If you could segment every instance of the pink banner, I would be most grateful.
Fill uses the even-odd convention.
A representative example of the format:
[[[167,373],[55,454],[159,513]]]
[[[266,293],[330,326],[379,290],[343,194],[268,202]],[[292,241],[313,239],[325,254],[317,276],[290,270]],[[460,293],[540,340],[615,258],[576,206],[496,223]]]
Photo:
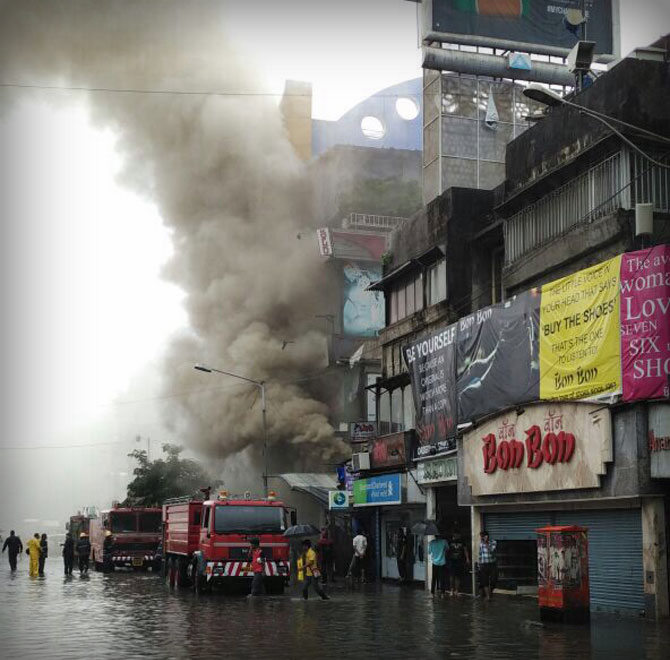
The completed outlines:
[[[621,264],[621,349],[623,392],[623,399],[627,401],[641,399],[669,397],[670,390],[670,245],[660,245],[652,248],[623,254]]]

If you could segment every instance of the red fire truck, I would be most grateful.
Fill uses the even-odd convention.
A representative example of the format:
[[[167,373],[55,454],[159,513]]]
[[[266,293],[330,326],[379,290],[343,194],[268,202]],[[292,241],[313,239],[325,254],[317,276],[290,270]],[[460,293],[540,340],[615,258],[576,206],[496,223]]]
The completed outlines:
[[[157,570],[160,562],[156,555],[161,536],[161,508],[123,507],[117,506],[109,510],[102,511],[99,517],[90,520],[89,529],[91,548],[91,559],[96,570],[110,571],[120,567],[128,567],[145,570],[149,568]]]
[[[167,501],[163,506],[163,547],[166,579],[171,587],[193,585],[197,591],[208,589],[214,583],[230,586],[245,587],[250,584],[253,573],[250,561],[250,540],[258,537],[264,558],[265,589],[269,593],[282,593],[290,571],[288,540],[282,535],[289,523],[288,511],[271,490],[266,499],[251,497],[249,493],[242,497],[229,497],[227,491],[220,491],[216,499],[197,500],[189,498],[178,498]]]

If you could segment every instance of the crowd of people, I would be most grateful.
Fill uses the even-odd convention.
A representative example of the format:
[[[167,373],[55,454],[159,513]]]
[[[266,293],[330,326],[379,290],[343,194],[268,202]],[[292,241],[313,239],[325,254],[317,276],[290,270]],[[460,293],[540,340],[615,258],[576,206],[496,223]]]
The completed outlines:
[[[64,568],[64,572],[66,576],[72,575],[76,551],[80,574],[84,575],[88,573],[91,546],[87,533],[82,532],[76,544],[71,534],[67,533],[64,541],[61,545]],[[29,558],[29,577],[44,577],[46,561],[49,555],[48,537],[46,533],[36,533],[26,542],[25,551]],[[2,547],[2,554],[7,550],[10,569],[13,573],[17,570],[17,561],[24,551],[23,543],[15,531],[11,530]]]
[[[471,562],[468,549],[458,528],[454,528],[450,538],[440,532],[429,542],[428,551],[432,567],[431,595],[442,597],[446,595],[456,596],[460,594],[461,579],[469,572]],[[495,584],[497,575],[496,566],[496,541],[490,539],[487,531],[482,529],[478,550],[478,561],[476,565],[480,594],[490,600]]]

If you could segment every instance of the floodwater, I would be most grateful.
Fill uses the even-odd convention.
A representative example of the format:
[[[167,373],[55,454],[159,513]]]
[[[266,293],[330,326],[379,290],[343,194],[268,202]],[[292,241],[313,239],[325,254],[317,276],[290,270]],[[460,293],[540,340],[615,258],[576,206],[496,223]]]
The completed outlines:
[[[4,658],[262,658],[479,658],[489,660],[501,658],[563,660],[578,658],[667,658],[670,645],[670,625],[637,618],[596,614],[588,626],[539,625],[535,598],[496,595],[490,603],[467,596],[434,600],[418,588],[371,584],[348,588],[342,581],[330,587],[331,601],[321,601],[314,595],[305,603],[296,591],[256,600],[216,593],[197,595],[190,590],[170,591],[159,576],[143,573],[90,574],[89,578],[63,577],[59,561],[48,559],[46,578],[31,579],[27,574],[27,561],[22,561],[16,574],[12,575],[4,557],[0,570],[0,652]]]

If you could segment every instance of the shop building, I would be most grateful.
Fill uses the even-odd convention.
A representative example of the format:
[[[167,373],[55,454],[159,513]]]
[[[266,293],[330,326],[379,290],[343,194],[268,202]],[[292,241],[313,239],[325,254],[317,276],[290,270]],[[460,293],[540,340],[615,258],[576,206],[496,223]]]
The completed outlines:
[[[473,554],[477,551],[478,533],[484,528],[497,543],[499,583],[500,588],[530,590],[537,585],[537,529],[549,525],[578,525],[588,528],[590,591],[591,609],[615,611],[658,617],[668,616],[668,575],[666,503],[667,488],[651,476],[650,442],[646,442],[650,409],[658,416],[657,404],[640,404],[612,407],[588,403],[572,402],[528,405],[499,414],[466,433],[459,443],[459,503],[472,505]]]
[[[416,470],[407,467],[407,458],[411,453],[412,433],[400,432],[376,437],[370,441],[369,451],[355,455],[355,460],[359,466],[361,460],[370,461],[358,472],[353,484],[353,525],[356,530],[362,529],[368,538],[368,571],[377,578],[398,580],[401,576],[408,581],[424,581],[426,577],[425,544],[423,536],[412,534],[412,526],[425,518],[426,500],[425,492],[418,483]]]

